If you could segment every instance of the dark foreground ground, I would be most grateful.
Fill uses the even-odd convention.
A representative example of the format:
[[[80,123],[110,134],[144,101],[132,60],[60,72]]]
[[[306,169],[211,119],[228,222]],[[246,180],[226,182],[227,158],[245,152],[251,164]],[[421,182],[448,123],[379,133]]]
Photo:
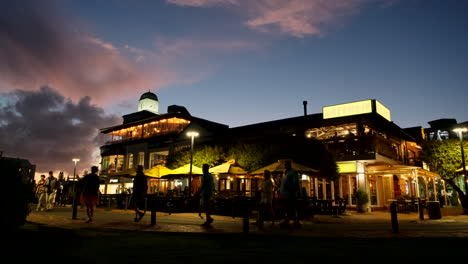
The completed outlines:
[[[468,239],[462,238],[439,237],[435,238],[376,238],[324,237],[294,236],[273,234],[243,233],[234,234],[224,233],[164,233],[121,230],[67,229],[52,227],[29,223],[17,233],[13,242],[8,245],[14,248],[7,253],[22,262],[30,260],[35,261],[43,260],[47,263],[245,263],[259,262],[264,263],[284,263],[293,261],[300,263],[312,263],[320,259],[329,262],[347,259],[353,262],[360,260],[366,262],[387,261],[422,260],[435,260],[434,257],[444,256],[448,259],[454,259],[457,255],[461,256],[466,250]]]
[[[392,230],[389,212],[376,212],[361,214],[350,211],[345,215],[338,217],[318,215],[308,221],[304,221],[302,229],[282,230],[276,225],[272,227],[266,225],[266,231],[260,231],[251,225],[248,233],[243,232],[242,219],[214,215],[215,221],[212,228],[199,227],[203,220],[193,213],[170,214],[158,212],[156,226],[150,225],[149,215],[137,223],[133,222],[133,213],[128,210],[113,210],[97,209],[95,220],[89,224],[85,223],[85,211],[81,207],[78,211],[78,220],[71,220],[72,210],[68,207],[60,207],[48,212],[32,212],[28,217],[28,223],[16,232],[5,230],[2,249],[7,253],[2,255],[2,263],[83,263],[255,263],[316,263],[320,260],[330,264],[341,260],[350,263],[362,262],[387,263],[414,261],[451,261],[463,258],[467,251],[468,243],[468,216],[444,210],[442,219],[430,220],[426,215],[424,220],[420,220],[417,213],[403,214],[398,215],[400,231],[397,235]]]

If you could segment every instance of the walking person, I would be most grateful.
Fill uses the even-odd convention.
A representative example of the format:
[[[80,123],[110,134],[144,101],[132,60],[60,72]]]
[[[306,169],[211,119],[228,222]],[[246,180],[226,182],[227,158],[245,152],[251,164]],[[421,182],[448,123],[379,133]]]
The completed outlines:
[[[297,206],[297,200],[300,196],[301,189],[299,179],[299,174],[296,170],[292,168],[292,160],[285,160],[284,163],[285,171],[281,182],[280,189],[280,199],[283,203],[285,207],[285,216],[284,221],[280,223],[280,228],[285,228],[289,227],[290,221],[293,221],[294,227],[299,228],[302,226],[299,222]]]
[[[135,211],[135,217],[134,221],[137,222],[141,220],[144,216],[146,211],[146,198],[148,187],[148,183],[147,178],[143,171],[143,166],[138,164],[136,175],[133,181],[133,189],[131,197],[131,206]],[[143,211],[140,211],[141,208],[143,208]]]
[[[49,175],[46,180],[47,191],[47,195],[46,200],[47,198],[46,206],[46,210],[51,210],[54,208],[58,185],[57,178],[55,178],[52,171],[49,171]]]
[[[204,226],[210,226],[211,224],[214,220],[211,216],[212,198],[214,191],[214,180],[213,176],[209,171],[209,165],[204,163],[202,167],[203,173],[201,177],[201,190],[200,194],[201,198],[201,202],[203,205],[204,211],[205,209],[206,221],[201,225]]]
[[[36,195],[38,199],[38,203],[37,206],[36,211],[40,211],[42,209],[45,211],[47,207],[47,189],[45,175],[41,175],[40,178],[41,179],[37,182],[36,191]]]
[[[91,166],[91,172],[83,177],[80,184],[81,190],[80,202],[86,206],[86,210],[88,218],[87,223],[93,222],[93,218],[96,205],[97,207],[99,196],[99,185],[100,187],[99,177],[97,174],[98,170],[98,166]]]
[[[264,173],[264,179],[261,185],[261,198],[259,206],[259,212],[258,216],[257,225],[260,230],[264,230],[264,221],[266,213],[267,212],[268,212],[272,222],[272,227],[274,224],[274,218],[275,216],[272,203],[273,199],[273,193],[274,183],[272,178],[271,177],[271,173],[269,170],[265,170]]]
[[[63,206],[65,205],[64,198],[64,188],[65,182],[66,182],[64,177],[63,172],[60,172],[57,181],[57,188],[55,202],[56,205]]]

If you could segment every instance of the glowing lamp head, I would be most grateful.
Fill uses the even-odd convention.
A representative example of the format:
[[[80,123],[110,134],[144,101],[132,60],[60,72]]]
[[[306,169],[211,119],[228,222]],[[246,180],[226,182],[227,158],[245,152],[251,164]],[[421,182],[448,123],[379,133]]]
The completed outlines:
[[[192,137],[198,137],[199,135],[199,133],[195,131],[189,131],[188,133],[187,131],[187,136]]]
[[[459,133],[464,133],[468,131],[468,128],[464,127],[463,128],[459,128],[453,129],[454,132]]]

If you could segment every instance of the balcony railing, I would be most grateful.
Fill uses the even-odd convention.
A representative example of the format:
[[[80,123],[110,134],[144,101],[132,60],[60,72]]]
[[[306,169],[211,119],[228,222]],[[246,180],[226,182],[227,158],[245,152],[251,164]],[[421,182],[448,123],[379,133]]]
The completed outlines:
[[[376,135],[366,135],[362,136],[357,136],[345,138],[339,138],[322,141],[327,147],[329,151],[335,154],[336,161],[353,160],[375,159],[377,153],[388,158],[400,161],[404,163],[417,163],[417,159],[405,160],[401,154],[399,154],[397,149],[391,141]]]

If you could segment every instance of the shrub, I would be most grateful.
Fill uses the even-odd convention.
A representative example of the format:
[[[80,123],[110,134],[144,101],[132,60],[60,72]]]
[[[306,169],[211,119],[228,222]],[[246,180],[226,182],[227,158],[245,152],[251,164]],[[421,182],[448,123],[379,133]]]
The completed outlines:
[[[369,202],[369,197],[366,191],[362,189],[358,189],[355,194],[356,201],[357,205],[357,211],[360,213],[366,212],[365,211],[363,206]]]

